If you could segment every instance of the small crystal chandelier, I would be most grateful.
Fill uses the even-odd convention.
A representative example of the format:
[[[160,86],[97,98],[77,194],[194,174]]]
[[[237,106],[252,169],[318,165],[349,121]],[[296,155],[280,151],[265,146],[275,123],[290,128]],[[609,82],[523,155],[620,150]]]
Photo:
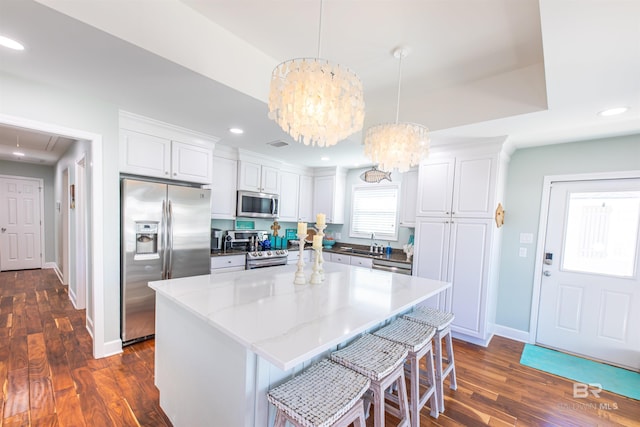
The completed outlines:
[[[268,117],[274,121],[297,141],[307,145],[325,147],[334,145],[363,128],[364,116],[364,107],[363,86],[358,76],[347,68],[320,59],[322,16],[322,0],[321,0],[317,58],[299,58],[286,61],[278,65],[272,73],[268,105],[269,109]]]
[[[408,55],[407,49],[398,48],[393,51],[394,57],[399,58],[398,87],[396,118],[395,123],[387,123],[374,126],[367,130],[364,141],[364,150],[366,156],[378,165],[379,169],[389,171],[394,169],[400,172],[405,172],[428,156],[429,142],[428,129],[424,126],[413,123],[398,123],[399,115],[402,59]]]

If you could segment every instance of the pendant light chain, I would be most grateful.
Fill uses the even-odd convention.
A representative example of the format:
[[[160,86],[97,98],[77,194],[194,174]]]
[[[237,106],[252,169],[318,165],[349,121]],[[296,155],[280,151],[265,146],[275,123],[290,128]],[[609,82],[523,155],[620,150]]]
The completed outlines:
[[[405,55],[405,53],[402,49],[399,53],[399,60],[398,81],[398,86],[397,103],[396,118],[395,123],[398,124],[399,120],[400,97],[401,93],[401,89],[402,69],[402,59]]]
[[[319,18],[318,37],[317,58],[320,59],[321,57],[321,50],[322,32],[322,28],[323,8],[323,0],[320,0],[320,11]]]

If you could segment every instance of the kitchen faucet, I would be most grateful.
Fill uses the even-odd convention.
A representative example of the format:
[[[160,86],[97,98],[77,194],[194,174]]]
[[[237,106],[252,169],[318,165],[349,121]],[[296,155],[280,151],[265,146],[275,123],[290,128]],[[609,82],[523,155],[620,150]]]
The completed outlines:
[[[374,251],[374,245],[375,233],[373,232],[371,233],[371,237],[370,252],[373,253]]]

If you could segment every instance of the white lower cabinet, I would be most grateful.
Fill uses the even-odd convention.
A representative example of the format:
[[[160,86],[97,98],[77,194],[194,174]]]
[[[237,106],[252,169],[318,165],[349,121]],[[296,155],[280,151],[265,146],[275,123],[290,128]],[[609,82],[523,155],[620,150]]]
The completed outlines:
[[[416,226],[416,245],[413,264],[416,276],[452,282],[450,299],[443,295],[429,300],[424,304],[455,313],[455,319],[451,329],[455,333],[462,334],[461,338],[485,346],[491,338],[497,281],[497,266],[491,261],[496,258],[498,233],[493,220],[476,218],[447,219],[439,218],[418,218]]]
[[[328,260],[332,262],[340,263],[349,265],[350,263],[351,265],[351,256],[347,255],[340,254],[334,253],[329,253],[330,256]],[[327,260],[327,258],[325,255],[325,260]]]
[[[300,255],[300,251],[297,249],[290,249],[288,252],[287,264],[296,264],[298,261]],[[303,260],[305,264],[311,262],[312,258],[311,254],[313,251],[309,249],[303,251]]]
[[[237,255],[217,256],[211,258],[211,274],[215,274],[236,271],[241,271],[245,270],[246,259],[246,255]]]
[[[369,268],[371,268],[373,264],[373,260],[374,259],[357,256],[350,256],[350,265],[359,266]]]

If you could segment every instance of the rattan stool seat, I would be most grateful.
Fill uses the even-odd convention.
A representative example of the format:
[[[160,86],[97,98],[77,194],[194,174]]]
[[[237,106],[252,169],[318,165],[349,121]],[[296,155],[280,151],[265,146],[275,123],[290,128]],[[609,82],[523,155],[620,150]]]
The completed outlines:
[[[370,334],[366,334],[342,349],[334,352],[330,356],[332,360],[366,376],[372,380],[379,381],[390,374],[394,369],[403,364],[408,354],[407,348],[402,345],[380,338]]]
[[[419,323],[404,319],[398,318],[388,325],[374,332],[374,335],[390,340],[403,345],[413,352],[416,352],[426,345],[430,343],[436,332],[435,327],[426,327]]]
[[[307,370],[269,391],[267,395],[268,401],[274,405],[279,411],[283,411],[288,417],[290,421],[294,421],[297,425],[307,427],[325,427],[332,426],[359,403],[362,407],[358,408],[364,423],[364,411],[362,401],[362,397],[370,386],[370,379],[346,367],[328,360],[324,360],[312,366]]]
[[[455,317],[453,313],[445,312],[429,307],[424,307],[420,306],[415,308],[412,312],[404,316],[404,318],[420,322],[434,327],[440,330],[450,326]]]
[[[342,349],[331,354],[331,359],[368,377],[371,381],[371,396],[367,401],[374,402],[375,406],[374,417],[374,427],[381,427],[385,426],[384,411],[388,411],[401,420],[399,426],[410,426],[410,414],[404,374],[404,362],[409,352],[405,346],[371,334],[366,334]],[[398,395],[397,397],[398,409],[385,404],[385,390],[392,386],[397,386]]]
[[[374,332],[374,335],[396,342],[405,346],[410,350],[407,359],[409,363],[410,393],[410,410],[412,427],[420,427],[420,411],[429,400],[431,408],[430,415],[437,419],[439,415],[439,402],[433,361],[432,344],[433,338],[436,334],[436,328],[431,326],[401,318],[398,318],[386,326]],[[424,376],[421,375],[420,362],[423,358],[425,362]],[[425,391],[421,393],[421,384]]]

